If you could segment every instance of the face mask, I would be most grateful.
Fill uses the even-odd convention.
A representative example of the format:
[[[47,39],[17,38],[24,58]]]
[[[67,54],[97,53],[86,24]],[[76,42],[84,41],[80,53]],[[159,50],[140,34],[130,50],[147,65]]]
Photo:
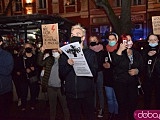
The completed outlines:
[[[53,57],[57,58],[58,57],[60,56],[59,52],[52,52]]]
[[[159,44],[157,43],[149,43],[149,46],[154,47],[155,47]]]
[[[133,44],[133,42],[132,41],[128,41],[127,44],[127,48],[131,48]]]
[[[109,46],[113,46],[116,45],[116,41],[109,41],[109,44],[108,42]]]
[[[93,46],[97,45],[97,43],[95,42],[90,42],[90,45]]]
[[[32,52],[32,48],[28,47],[26,48],[25,49],[26,53],[31,53]]]
[[[81,37],[73,36],[73,38],[72,36],[70,40],[72,42],[70,43],[77,42],[81,43]]]

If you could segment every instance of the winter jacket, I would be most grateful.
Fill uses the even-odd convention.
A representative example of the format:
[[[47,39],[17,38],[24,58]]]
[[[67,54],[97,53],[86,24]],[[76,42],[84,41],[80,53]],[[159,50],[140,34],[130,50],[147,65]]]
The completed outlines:
[[[110,68],[104,68],[103,70],[104,82],[104,86],[112,87],[113,85],[113,78],[114,80],[113,71],[113,67],[114,67],[112,63],[112,59],[113,61],[112,56],[112,52],[110,52],[110,53],[106,51],[105,53],[105,57],[107,57],[108,61],[106,61],[110,64]],[[110,61],[109,54],[111,58],[111,59]],[[104,62],[105,64],[105,59]]]
[[[144,68],[145,77],[144,75],[145,80],[151,80],[150,78],[152,77],[153,79],[160,80],[160,46],[152,47],[151,48],[148,44],[148,46],[146,46],[142,52],[142,54],[144,62],[145,70]],[[152,50],[155,50],[157,53],[155,55],[151,56],[148,55],[148,52]],[[152,70],[153,68],[153,72],[151,72]]]
[[[105,52],[106,51],[102,50],[98,52],[95,52],[97,56],[98,66],[98,71],[103,71],[104,67],[103,68],[103,64],[105,60]]]
[[[17,72],[20,72],[20,76],[22,83],[24,81],[28,81],[29,83],[29,78],[30,78],[37,75],[37,64],[36,60],[37,62],[36,57],[33,53],[31,57],[28,57],[24,55],[20,55],[18,58],[18,64],[16,65],[18,65],[16,69],[17,69]],[[29,73],[26,72],[26,69],[29,68],[30,70],[30,67],[34,67],[35,69]]]
[[[65,80],[65,88],[66,96],[73,98],[84,98],[90,96],[94,94],[94,78],[98,77],[97,76],[98,66],[97,59],[96,55],[94,51],[90,49],[83,49],[83,52],[86,60],[91,71],[93,75],[93,77],[80,76],[76,76],[75,72],[72,66],[67,63],[67,61],[69,58],[64,54],[63,53],[59,59],[59,72],[60,78]]]
[[[12,55],[8,52],[0,48],[0,95],[1,95],[8,92],[12,91],[12,77],[11,75],[14,63]]]
[[[114,80],[115,82],[119,82],[128,83],[128,82],[132,83],[136,83],[138,79],[137,80],[137,75],[131,76],[128,72],[129,69],[136,69],[136,67],[139,71],[138,75],[142,72],[144,67],[143,64],[143,60],[141,54],[137,51],[133,49],[132,48],[133,52],[133,63],[131,66],[130,61],[130,60],[127,55],[127,51],[126,50],[122,52],[122,55],[117,55],[116,52],[118,51],[116,51],[112,54],[113,56],[113,65],[115,66],[114,69]]]
[[[48,82],[50,75],[52,67],[54,63],[55,59],[53,56],[49,56],[43,60],[44,55],[41,51],[38,55],[38,57],[37,61],[39,66],[45,67],[45,70],[44,75],[42,79],[42,91],[45,92],[47,91]]]

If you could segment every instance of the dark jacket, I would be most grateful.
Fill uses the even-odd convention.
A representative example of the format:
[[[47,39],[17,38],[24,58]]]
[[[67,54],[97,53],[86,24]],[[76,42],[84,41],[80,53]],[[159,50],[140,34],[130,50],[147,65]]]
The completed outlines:
[[[144,78],[146,80],[152,80],[149,78],[151,78],[155,79],[160,80],[160,46],[152,47],[151,48],[148,44],[148,46],[146,46],[142,52],[142,53],[144,64],[145,69],[144,70],[145,75]],[[155,55],[151,56],[148,55],[148,52],[152,50],[155,50],[157,53]],[[153,68],[153,72],[151,72],[152,70]]]
[[[37,62],[36,57],[34,54],[30,57],[26,57],[25,55],[20,55],[18,58],[18,64],[16,65],[18,65],[16,69],[17,69],[17,72],[20,72],[20,77],[22,81],[28,81],[29,83],[29,78],[30,78],[37,75],[37,64],[36,60]],[[26,69],[31,67],[34,67],[35,68],[34,71],[32,71],[29,73],[26,72]]]
[[[12,91],[12,77],[11,75],[14,63],[12,56],[10,53],[0,48],[0,95],[1,95],[8,92]]]
[[[74,98],[82,98],[90,96],[94,94],[94,78],[96,78],[97,74],[98,67],[97,58],[95,52],[89,49],[84,49],[83,52],[89,67],[94,77],[76,76],[75,72],[74,71],[73,66],[69,65],[67,62],[67,61],[69,58],[64,54],[63,53],[59,59],[59,70],[60,78],[65,80],[65,88],[66,96]]]
[[[110,64],[110,68],[104,68],[103,70],[104,82],[104,86],[112,87],[113,85],[113,78],[114,80],[113,71],[113,67],[114,67],[112,63],[113,59],[112,58],[112,52],[110,52],[110,53],[106,51],[105,53],[105,57],[107,57],[108,61],[106,61]],[[111,59],[110,61],[109,55],[110,54]],[[105,61],[104,60],[104,62],[105,62]]]
[[[128,82],[132,83],[136,83],[138,79],[137,80],[137,75],[132,76],[130,75],[129,75],[128,71],[129,69],[133,69],[137,68],[139,71],[138,75],[142,72],[144,67],[143,64],[143,60],[141,54],[137,51],[133,49],[132,48],[133,52],[133,63],[130,67],[130,59],[128,58],[126,50],[122,52],[122,55],[117,55],[116,52],[117,52],[116,50],[113,54],[113,65],[115,66],[114,69],[114,80],[115,82],[119,82],[128,83]]]
[[[105,52],[106,51],[102,50],[98,52],[95,52],[97,57],[98,67],[98,71],[103,71],[103,68],[104,70],[103,64],[105,60]]]
[[[47,91],[48,82],[50,75],[52,67],[54,63],[55,59],[53,56],[49,56],[43,60],[44,54],[41,52],[39,52],[37,62],[39,63],[37,64],[43,67],[45,67],[44,77],[43,75],[42,80],[42,91],[45,92]]]

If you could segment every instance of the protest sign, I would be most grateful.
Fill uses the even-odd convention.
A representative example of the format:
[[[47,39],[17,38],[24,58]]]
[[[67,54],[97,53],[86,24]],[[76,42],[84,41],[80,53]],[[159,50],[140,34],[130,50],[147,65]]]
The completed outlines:
[[[93,76],[86,60],[83,52],[80,46],[79,42],[73,42],[75,43],[71,43],[64,46],[60,48],[66,55],[74,61],[74,63],[73,67],[76,75],[79,76],[84,76],[93,77]]]
[[[43,45],[47,46],[46,47],[46,49],[58,49],[59,47],[59,37],[58,28],[58,24],[57,23],[55,24],[43,24],[42,27],[42,33]]]
[[[157,35],[160,35],[160,16],[153,16],[152,19],[153,33]]]

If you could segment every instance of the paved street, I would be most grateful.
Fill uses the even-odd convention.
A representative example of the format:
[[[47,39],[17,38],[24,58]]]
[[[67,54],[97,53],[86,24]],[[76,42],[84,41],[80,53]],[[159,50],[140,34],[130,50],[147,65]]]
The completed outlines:
[[[38,101],[37,105],[35,106],[37,106],[35,110],[31,110],[28,106],[26,110],[27,111],[22,112],[17,106],[17,102],[14,102],[12,108],[11,116],[11,120],[49,120],[49,107],[44,100],[39,100],[41,101]],[[62,113],[59,103],[57,106],[57,111],[58,109],[57,113],[56,120],[63,120],[63,111]],[[103,119],[98,119],[101,120],[106,120],[107,118],[107,112],[105,108],[105,114]]]
[[[44,93],[43,95],[40,91],[39,100],[37,101],[36,108],[35,110],[31,110],[29,106],[28,105],[26,111],[22,112],[17,106],[17,100],[15,90],[14,92],[14,101],[11,108],[12,108],[11,111],[11,116],[10,120],[49,120],[49,106],[46,102],[45,100]],[[63,113],[59,104],[57,106],[57,113],[56,120],[63,120]],[[102,118],[97,119],[99,118],[96,119],[98,120],[107,120],[108,116],[108,113],[106,101],[106,96],[105,99],[105,104],[104,117]],[[143,96],[139,96],[137,109],[141,110],[142,108],[143,110]],[[154,101],[153,99],[152,104],[152,109],[154,109],[155,108]],[[97,116],[97,113],[95,113],[95,116]],[[82,119],[83,120],[83,116]],[[153,95],[154,97],[154,94]]]
[[[31,110],[28,105],[28,107],[27,107],[26,111],[22,112],[17,106],[17,102],[14,102],[12,106],[11,113],[11,119],[9,120],[49,120],[49,107],[44,100],[41,100],[37,101],[36,109],[35,110]],[[57,106],[57,111],[58,109],[57,113],[56,120],[63,120],[63,115],[59,103]],[[107,112],[108,114],[107,109],[107,105],[105,105],[104,117],[100,119],[97,118],[97,120],[107,120],[108,115]],[[142,101],[142,97],[139,97],[138,109],[142,109],[143,107]]]

